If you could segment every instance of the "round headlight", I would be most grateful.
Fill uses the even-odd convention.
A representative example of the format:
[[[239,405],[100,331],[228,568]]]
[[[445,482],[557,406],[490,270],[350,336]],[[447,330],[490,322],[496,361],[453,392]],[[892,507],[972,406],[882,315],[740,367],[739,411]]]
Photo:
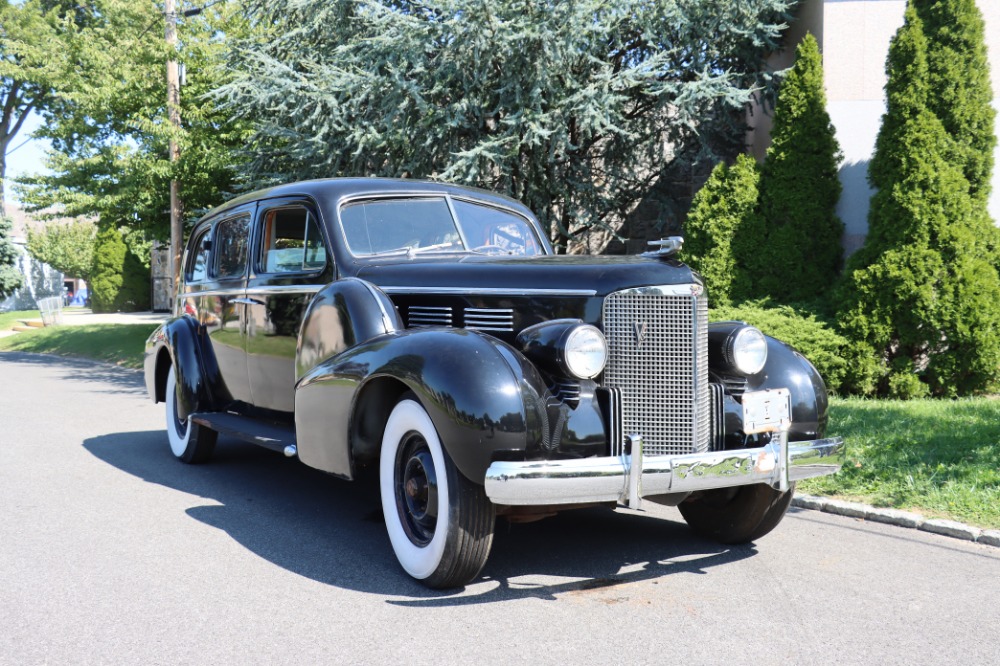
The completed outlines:
[[[567,370],[573,375],[582,379],[587,379],[595,377],[604,369],[608,355],[608,347],[604,336],[596,327],[588,325],[582,325],[573,328],[566,339],[563,351],[563,357]]]
[[[750,375],[756,374],[762,370],[766,362],[767,356],[767,344],[765,336],[757,329],[749,325],[740,330],[732,341],[731,358],[736,369],[743,374]]]

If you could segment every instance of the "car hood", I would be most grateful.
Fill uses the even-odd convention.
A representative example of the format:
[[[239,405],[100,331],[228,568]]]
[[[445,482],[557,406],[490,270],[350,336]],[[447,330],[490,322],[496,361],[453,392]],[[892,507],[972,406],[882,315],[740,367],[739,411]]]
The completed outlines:
[[[360,267],[356,275],[383,288],[401,291],[467,290],[473,295],[477,290],[508,291],[512,294],[520,292],[562,292],[603,296],[619,290],[643,286],[702,283],[702,279],[687,266],[675,260],[636,256],[549,255],[538,257],[468,256],[456,261],[453,257],[428,259],[400,260]]]

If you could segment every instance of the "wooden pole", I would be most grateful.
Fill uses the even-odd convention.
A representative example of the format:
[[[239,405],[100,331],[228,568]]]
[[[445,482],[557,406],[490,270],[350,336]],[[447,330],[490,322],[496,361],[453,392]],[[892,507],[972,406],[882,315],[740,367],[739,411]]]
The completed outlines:
[[[175,0],[165,0],[165,13],[166,21],[165,38],[171,54],[166,66],[167,80],[167,105],[168,119],[174,131],[178,132],[181,126],[180,107],[180,89],[178,64],[173,54],[176,48],[177,40],[176,22],[178,13]],[[183,204],[180,192],[180,182],[172,179],[170,185],[170,254],[172,282],[171,287],[172,302],[176,305],[180,281],[183,234]],[[175,136],[169,141],[169,155],[171,163],[178,162],[180,155],[180,148]]]

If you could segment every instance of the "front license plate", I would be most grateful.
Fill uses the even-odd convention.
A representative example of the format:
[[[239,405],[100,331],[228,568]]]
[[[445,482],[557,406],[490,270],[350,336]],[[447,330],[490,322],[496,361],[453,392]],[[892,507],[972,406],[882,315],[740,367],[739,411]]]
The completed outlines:
[[[777,431],[790,425],[790,393],[788,389],[783,388],[762,391],[746,392],[742,397],[744,433],[748,434]]]

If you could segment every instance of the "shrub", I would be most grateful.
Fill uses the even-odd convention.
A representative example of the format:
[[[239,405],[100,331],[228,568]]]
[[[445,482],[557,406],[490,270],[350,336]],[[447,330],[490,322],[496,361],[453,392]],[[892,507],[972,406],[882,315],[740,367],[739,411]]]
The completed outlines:
[[[744,321],[758,328],[763,332],[790,345],[805,356],[817,369],[831,391],[838,391],[847,373],[848,363],[851,353],[848,347],[848,340],[836,332],[833,328],[810,312],[785,305],[774,306],[765,301],[755,301],[736,306],[713,308],[709,314],[711,321],[735,320]]]
[[[20,287],[23,281],[23,277],[16,267],[18,253],[10,237],[12,230],[12,222],[0,213],[0,302]]]
[[[764,240],[756,237],[760,228],[755,222],[758,193],[759,169],[754,159],[742,153],[731,167],[723,163],[717,165],[706,183],[695,196],[684,227],[685,243],[683,249],[683,259],[703,277],[713,303],[722,305],[745,300],[752,295],[751,275],[736,257],[736,251],[743,247],[759,248]]]
[[[1000,369],[1000,282],[996,268],[996,233],[970,193],[969,184],[954,157],[955,144],[940,121],[927,107],[927,47],[918,15],[910,5],[904,23],[889,49],[888,107],[871,166],[871,181],[880,188],[871,201],[869,233],[864,247],[852,257],[837,295],[839,328],[855,342],[852,347],[869,355],[851,370],[847,385],[856,392],[915,396],[924,393],[911,377],[920,378],[936,396],[955,396],[989,390]]]
[[[95,241],[94,256],[94,263],[90,288],[91,305],[94,312],[112,312],[116,310],[117,301],[123,282],[123,269],[127,249],[120,232],[115,225],[101,224]]]
[[[826,107],[822,63],[818,42],[808,33],[798,47],[796,62],[780,89],[775,109],[771,145],[767,152],[760,179],[760,218],[766,231],[766,245],[753,245],[746,247],[745,261],[753,276],[758,298],[767,295],[780,302],[787,303],[809,299],[825,293],[838,275],[842,262],[841,240],[844,227],[834,210],[842,191],[837,170],[842,157]]]

